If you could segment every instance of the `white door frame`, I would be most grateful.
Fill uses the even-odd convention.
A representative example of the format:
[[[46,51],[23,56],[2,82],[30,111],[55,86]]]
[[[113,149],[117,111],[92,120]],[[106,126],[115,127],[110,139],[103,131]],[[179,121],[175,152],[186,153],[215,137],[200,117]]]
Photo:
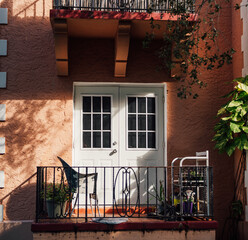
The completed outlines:
[[[164,166],[167,167],[167,90],[166,83],[118,83],[114,82],[114,83],[99,82],[95,83],[89,82],[74,82],[73,85],[73,125],[72,144],[72,164],[74,167],[75,161],[75,153],[74,138],[75,130],[74,132],[75,122],[75,88],[80,86],[81,87],[107,87],[105,86],[114,87],[123,87],[121,86],[130,87],[140,87],[144,88],[149,87],[163,88],[163,92],[164,96],[163,95],[164,103],[163,102],[164,106],[163,105],[164,110],[163,114],[164,122],[164,137],[163,141],[164,147],[164,156],[163,163],[164,161]]]

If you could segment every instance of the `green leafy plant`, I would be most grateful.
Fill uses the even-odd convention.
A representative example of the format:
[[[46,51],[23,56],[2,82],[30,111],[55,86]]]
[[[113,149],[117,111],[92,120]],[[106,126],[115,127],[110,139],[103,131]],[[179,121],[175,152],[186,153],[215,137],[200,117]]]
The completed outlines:
[[[233,201],[232,204],[232,214],[234,218],[239,219],[240,219],[243,213],[243,205],[241,201],[239,200],[235,201]]]
[[[248,132],[248,80],[248,76],[234,79],[235,86],[233,91],[226,95],[224,97],[229,99],[227,103],[222,106],[219,110],[217,114],[219,121],[215,126],[215,134],[213,139],[216,143],[215,148],[222,152],[226,152],[230,157],[236,148],[240,150],[248,150],[248,140],[247,136]]]
[[[63,185],[58,183],[52,184],[54,183],[48,183],[45,187],[44,191],[41,192],[41,198],[44,199],[52,201],[54,201],[54,203],[63,203],[69,200],[70,193],[68,185]]]
[[[165,190],[163,184],[163,183],[160,179],[159,184],[159,188],[158,190],[154,184],[153,187],[153,192],[149,192],[149,193],[152,197],[156,199],[163,205],[165,201]]]
[[[190,179],[193,180],[203,180],[203,175],[200,173],[194,170],[191,170],[189,174]]]

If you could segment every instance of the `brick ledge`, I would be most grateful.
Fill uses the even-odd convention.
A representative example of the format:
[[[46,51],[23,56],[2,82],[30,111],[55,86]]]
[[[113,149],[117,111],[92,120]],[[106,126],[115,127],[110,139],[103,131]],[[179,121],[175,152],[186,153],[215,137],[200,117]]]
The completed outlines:
[[[99,223],[89,222],[91,223],[33,223],[31,227],[32,232],[67,232],[88,231],[94,231],[92,232],[101,231],[141,231],[164,230],[213,230],[217,229],[218,225],[218,221],[193,221],[171,222],[158,222],[155,221],[151,222],[127,222],[115,225],[110,225]]]
[[[64,18],[85,19],[104,19],[131,20],[152,20],[150,19],[159,20],[176,20],[181,16],[174,15],[169,14],[171,13],[158,13],[154,12],[150,14],[151,13],[141,12],[131,12],[109,11],[90,11],[82,10],[58,9],[51,9],[50,12],[50,18]],[[197,19],[197,14],[190,14],[189,22],[190,21],[196,21]]]

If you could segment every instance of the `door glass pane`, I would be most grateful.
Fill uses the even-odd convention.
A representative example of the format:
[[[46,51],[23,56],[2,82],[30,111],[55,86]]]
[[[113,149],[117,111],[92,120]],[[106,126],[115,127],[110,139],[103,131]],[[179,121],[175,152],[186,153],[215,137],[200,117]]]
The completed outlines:
[[[93,97],[93,112],[101,112],[101,97]]]
[[[149,97],[148,99],[147,97],[148,104],[147,102],[148,108],[148,113],[155,113],[155,98],[153,97]]]
[[[83,114],[83,130],[91,130],[91,114]]]
[[[157,116],[156,109],[156,97],[147,97],[133,96],[128,98],[128,109],[127,113],[128,123],[127,136],[128,134],[128,148],[156,148],[156,120]]]
[[[83,99],[83,112],[91,112],[91,97],[89,96],[84,96]]]
[[[101,130],[101,115],[99,114],[93,114],[93,130]]]
[[[136,133],[130,132],[128,134],[128,148],[136,148]]]
[[[155,132],[155,115],[148,115],[148,130],[154,130]]]
[[[83,132],[83,148],[91,148],[91,132]]]
[[[155,137],[155,133],[153,132],[149,132],[148,135],[148,148],[155,148],[156,144]]]
[[[110,125],[111,127],[111,115],[109,114],[103,114],[103,130],[109,130],[111,129]]]
[[[110,132],[103,132],[103,148],[110,148],[111,146],[110,141],[111,143],[111,137]]]
[[[112,97],[110,96],[102,96],[82,96],[82,148],[111,148],[111,109],[112,103],[111,105]]]
[[[138,97],[138,113],[145,113],[146,111],[146,98],[144,97]]]
[[[146,130],[146,115],[138,115],[138,130]]]
[[[136,115],[128,115],[128,130],[136,130]]]
[[[101,132],[93,132],[93,148],[101,148]]]
[[[128,113],[135,113],[136,111],[136,97],[128,97]]]
[[[111,112],[111,98],[109,97],[103,97],[103,112]]]
[[[146,133],[142,132],[139,132],[138,135],[138,148],[146,148]]]

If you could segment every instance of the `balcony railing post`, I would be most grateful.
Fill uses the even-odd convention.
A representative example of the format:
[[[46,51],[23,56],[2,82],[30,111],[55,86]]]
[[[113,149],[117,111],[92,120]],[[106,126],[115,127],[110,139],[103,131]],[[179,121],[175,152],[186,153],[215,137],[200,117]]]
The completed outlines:
[[[137,192],[138,198],[138,215],[140,218],[140,210],[141,212],[140,207],[140,167],[138,167],[138,187],[139,185],[138,190],[138,194]]]
[[[210,216],[210,190],[209,185],[210,187],[209,182],[210,184],[209,177],[209,173],[210,175],[209,171],[209,167],[206,167],[206,178],[207,192],[207,215]]]
[[[103,209],[104,207],[103,213],[103,217],[105,217],[105,210],[106,196],[106,167],[104,167],[104,182],[103,180],[104,186],[103,190],[104,192],[104,202]]]
[[[112,175],[113,185],[113,192],[112,207],[112,217],[114,217],[114,213],[115,209],[114,210],[115,199],[116,201],[115,196],[115,186],[116,188],[115,183],[115,175],[114,177],[115,172],[114,169],[115,169],[113,166],[113,172],[112,173],[113,177]]]
[[[165,199],[168,198],[168,190],[167,187],[168,189],[167,181],[167,177],[168,173],[167,175],[168,169],[169,168],[164,167],[164,191],[165,189],[164,193],[164,197]]]
[[[85,177],[86,181],[86,185],[85,196],[85,222],[89,221],[88,220],[88,210],[87,212],[88,208],[88,200],[87,202],[88,198],[88,167],[86,167],[86,179]],[[78,206],[78,213],[79,211],[79,204]]]
[[[213,217],[213,206],[214,208],[213,199],[213,168],[211,167],[209,167],[210,179],[210,187],[209,185],[210,189],[210,216]]]
[[[147,184],[146,188],[147,200],[147,216],[149,213],[149,167],[147,167]]]
[[[180,203],[180,214],[182,217],[183,213],[183,201],[182,190],[183,186],[182,175],[182,167],[179,167],[179,189]]]
[[[37,167],[37,173],[36,180],[37,178],[36,191],[36,222],[38,222],[40,209],[39,210],[40,204],[40,169],[41,168]]]

